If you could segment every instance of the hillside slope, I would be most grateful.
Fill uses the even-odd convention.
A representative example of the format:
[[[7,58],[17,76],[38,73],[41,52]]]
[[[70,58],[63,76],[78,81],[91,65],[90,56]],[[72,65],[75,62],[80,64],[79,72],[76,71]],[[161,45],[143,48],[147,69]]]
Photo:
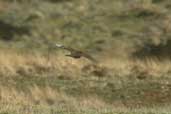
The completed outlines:
[[[171,101],[171,63],[170,59],[171,41],[171,15],[170,17],[171,4],[169,0],[0,0],[0,114],[21,114],[25,113],[34,114],[55,114],[57,113],[66,114],[70,113],[75,114],[140,114],[170,114]],[[93,63],[85,58],[76,59],[65,56],[68,52],[54,47],[55,43],[61,44],[86,52],[98,60],[98,63]]]

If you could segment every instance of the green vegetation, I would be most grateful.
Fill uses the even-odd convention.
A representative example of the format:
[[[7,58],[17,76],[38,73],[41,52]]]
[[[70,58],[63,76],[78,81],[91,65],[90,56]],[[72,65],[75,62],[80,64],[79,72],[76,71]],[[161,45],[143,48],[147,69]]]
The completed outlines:
[[[171,102],[171,63],[170,59],[171,47],[171,17],[170,13],[171,9],[171,4],[169,0],[1,0],[0,3],[0,84],[0,114],[21,114],[25,113],[34,114],[54,114],[58,113],[65,114],[121,114],[169,114]],[[98,60],[98,64],[92,63],[84,58],[79,59],[75,59],[64,56],[67,52],[54,48],[52,44],[56,42],[72,47],[79,50],[86,51]]]

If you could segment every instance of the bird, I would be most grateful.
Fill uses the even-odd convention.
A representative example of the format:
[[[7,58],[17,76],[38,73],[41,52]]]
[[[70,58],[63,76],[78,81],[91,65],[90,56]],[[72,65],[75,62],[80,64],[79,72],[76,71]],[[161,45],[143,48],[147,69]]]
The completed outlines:
[[[97,62],[97,60],[95,58],[88,54],[82,51],[74,49],[70,47],[65,46],[61,44],[56,44],[56,47],[66,50],[70,52],[71,53],[66,55],[66,56],[74,58],[74,59],[78,59],[82,57],[86,58],[91,61],[93,62]]]

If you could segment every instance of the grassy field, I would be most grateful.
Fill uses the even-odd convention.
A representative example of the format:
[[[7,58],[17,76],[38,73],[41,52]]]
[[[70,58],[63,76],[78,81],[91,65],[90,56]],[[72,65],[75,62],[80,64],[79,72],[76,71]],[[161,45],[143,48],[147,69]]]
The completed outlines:
[[[92,114],[171,114],[171,62],[170,58],[171,42],[171,15],[169,14],[171,7],[169,0],[134,0],[130,1],[126,0],[15,0],[0,0],[0,114]],[[66,51],[54,48],[53,43],[63,44],[88,53],[97,59],[98,63],[94,63],[85,58],[75,59],[65,56]]]

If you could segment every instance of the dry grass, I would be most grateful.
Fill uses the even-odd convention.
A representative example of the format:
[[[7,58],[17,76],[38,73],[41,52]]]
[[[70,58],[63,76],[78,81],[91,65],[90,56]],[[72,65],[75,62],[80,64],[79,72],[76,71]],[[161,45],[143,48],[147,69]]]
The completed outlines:
[[[7,2],[1,1],[0,2],[0,12],[2,12],[8,9],[9,5],[10,4],[5,3]]]
[[[15,76],[19,74],[23,75],[29,73],[27,74],[42,73],[51,72],[56,71],[54,72],[69,74],[73,76],[75,75],[80,76],[84,68],[90,67],[95,68],[105,68],[114,73],[121,73],[121,75],[124,75],[137,72],[145,72],[151,75],[156,76],[161,76],[162,74],[166,74],[170,73],[171,66],[171,62],[169,59],[162,61],[153,58],[153,59],[148,58],[144,60],[140,60],[134,59],[135,60],[127,59],[122,59],[110,57],[104,57],[103,59],[99,59],[99,64],[94,64],[83,58],[81,59],[74,59],[57,54],[55,55],[50,55],[50,59],[47,55],[31,53],[24,53],[18,52],[11,50],[1,50],[0,57],[0,65],[1,63],[0,69],[0,73],[4,76]],[[92,68],[88,68],[89,71]]]
[[[99,59],[100,63],[96,65],[91,63],[85,59],[80,59],[76,60],[71,58],[68,58],[59,54],[53,55],[48,56],[40,53],[23,53],[12,50],[1,50],[0,57],[0,71],[2,80],[5,78],[9,83],[4,85],[1,84],[0,91],[0,102],[3,104],[9,104],[13,105],[18,104],[23,105],[32,105],[53,106],[57,106],[61,109],[73,110],[88,109],[100,110],[104,108],[108,108],[112,110],[114,106],[115,107],[122,107],[129,106],[131,101],[134,107],[138,101],[129,99],[125,102],[120,98],[120,100],[116,100],[118,94],[122,96],[122,91],[124,94],[124,85],[129,84],[128,78],[134,76],[138,79],[142,80],[151,78],[156,79],[159,77],[168,77],[170,74],[171,64],[170,60],[160,61],[156,59],[147,59],[143,61],[138,60],[124,59],[118,59],[110,57],[103,57],[106,59]],[[164,97],[164,100],[170,98],[167,94],[169,95],[169,82],[165,80],[160,80],[158,87],[161,83],[161,88],[166,94],[160,94],[157,89],[147,91],[143,91],[146,99],[152,98],[153,102],[160,102],[160,100],[155,101],[155,97],[160,99],[160,98]],[[47,79],[53,78],[57,83],[61,84],[61,88],[52,85],[51,86],[51,82],[47,82],[42,86],[40,81],[32,81],[36,84],[21,85],[21,83],[29,82],[28,80],[40,79],[38,78],[42,79],[46,78]],[[114,100],[110,103],[106,102],[101,94],[99,94],[105,92]],[[75,97],[66,91],[76,92],[80,92],[79,96]],[[130,91],[137,91],[141,90],[141,88],[135,87],[132,84],[133,89]],[[112,96],[112,90],[116,88],[115,92],[116,96]],[[143,88],[146,88],[145,84],[148,82],[143,82],[145,83],[141,83]],[[126,93],[126,99],[127,95],[134,96],[132,93]],[[18,88],[18,85],[24,86],[21,89]],[[139,84],[136,80],[133,80],[135,84]],[[122,79],[125,83],[121,84],[120,83]],[[94,93],[91,93],[93,88],[95,88]],[[149,83],[153,83],[153,80],[149,80],[149,82]],[[106,90],[101,91],[101,88],[105,88]],[[98,79],[92,77],[94,76],[98,76]],[[21,82],[16,81],[22,78]],[[60,79],[59,76],[64,76]],[[116,89],[121,87],[121,90]],[[54,73],[53,77],[50,76]],[[142,97],[140,93],[140,98]],[[82,70],[86,69],[87,71]],[[90,79],[90,82],[87,80]],[[55,84],[54,81],[52,84]],[[86,95],[83,94],[86,93]]]
[[[169,59],[162,61],[161,61],[157,59],[152,58],[154,59],[147,58],[149,59],[147,59],[143,61],[139,60],[135,60],[133,63],[133,65],[132,70],[134,74],[135,72],[135,74],[139,72],[143,72],[147,74],[145,75],[148,75],[156,77],[156,76],[159,77],[164,76],[168,76],[170,73],[171,65],[171,61]]]
[[[146,13],[148,16],[159,16],[167,13],[167,10],[163,7],[159,7],[158,5],[154,4],[153,4],[151,0],[144,0],[142,1],[130,1],[128,5],[130,10],[131,11],[139,13],[139,16],[145,16],[143,15],[144,13],[146,17]]]
[[[128,114],[132,113],[137,114],[151,114],[170,113],[171,87],[171,62],[169,59],[161,61],[157,59],[146,58],[145,60],[131,59],[127,57],[134,51],[138,51],[137,45],[143,48],[143,43],[148,42],[157,46],[170,39],[170,28],[169,24],[171,19],[169,13],[169,9],[163,4],[170,5],[169,1],[159,0],[162,4],[154,3],[154,0],[137,0],[127,1],[123,0],[103,1],[99,0],[91,1],[74,1],[64,2],[60,0],[56,3],[48,2],[48,0],[41,0],[36,2],[28,1],[15,4],[11,1],[6,4],[6,0],[0,0],[0,12],[2,12],[1,19],[2,22],[7,22],[12,25],[17,25],[22,26],[24,21],[33,16],[31,12],[40,12],[44,17],[29,20],[26,24],[31,25],[31,35],[15,35],[13,39],[7,42],[1,41],[1,47],[6,49],[0,49],[0,113],[27,114],[77,113],[79,114],[86,113],[94,114],[105,113]],[[100,63],[96,64],[92,63],[84,58],[78,59],[74,59],[67,57],[62,54],[57,52],[49,55],[45,52],[39,52],[46,50],[47,43],[41,38],[47,38],[48,41],[60,42],[68,46],[88,50],[96,56]],[[21,44],[24,45],[22,49],[30,52],[16,51],[21,48]],[[136,107],[142,107],[139,109]],[[144,36],[148,37],[142,38]]]
[[[82,65],[77,63],[85,63],[82,61],[76,61],[70,58],[65,58],[64,56],[50,55],[50,58],[46,55],[30,53],[23,53],[15,52],[11,50],[1,50],[0,57],[0,62],[1,66],[0,70],[1,74],[4,74],[4,76],[8,76],[9,75],[14,76],[18,73],[42,73],[49,72],[53,70],[56,70],[60,72],[64,71],[64,69],[67,69],[68,72],[72,72],[73,73],[78,71]]]
[[[5,87],[1,86],[0,91],[0,103],[4,105],[4,106],[8,104],[12,105],[31,106],[57,106],[58,108],[58,110],[66,110],[75,111],[81,109],[79,108],[88,109],[94,109],[99,110],[103,108],[112,108],[111,106],[103,101],[102,101],[96,97],[91,97],[91,96],[83,98],[75,98],[71,96],[69,96],[64,93],[58,91],[47,86],[48,87],[42,88],[44,87],[39,87],[35,85],[35,86],[29,88],[29,91],[25,92],[21,91],[19,91],[13,87]]]
[[[125,105],[120,105],[120,103],[119,102],[113,105],[110,105],[100,100],[95,97],[88,97],[80,99],[74,98],[58,91],[54,90],[53,89],[49,87],[43,88],[37,87],[36,85],[32,87],[30,87],[30,91],[27,93],[21,92],[12,87],[10,88],[1,86],[0,91],[0,98],[1,96],[0,103],[0,113],[17,114],[24,114],[22,113],[31,114],[40,114],[38,113],[45,114],[59,113],[66,114],[71,113],[84,114],[82,113],[91,114],[101,114],[112,113],[121,114],[119,113],[126,114],[133,114],[131,113],[138,114],[154,114],[169,114],[170,110],[170,105],[165,106],[163,109],[163,107],[159,107],[147,108],[149,107],[143,108],[130,108],[123,106]]]

